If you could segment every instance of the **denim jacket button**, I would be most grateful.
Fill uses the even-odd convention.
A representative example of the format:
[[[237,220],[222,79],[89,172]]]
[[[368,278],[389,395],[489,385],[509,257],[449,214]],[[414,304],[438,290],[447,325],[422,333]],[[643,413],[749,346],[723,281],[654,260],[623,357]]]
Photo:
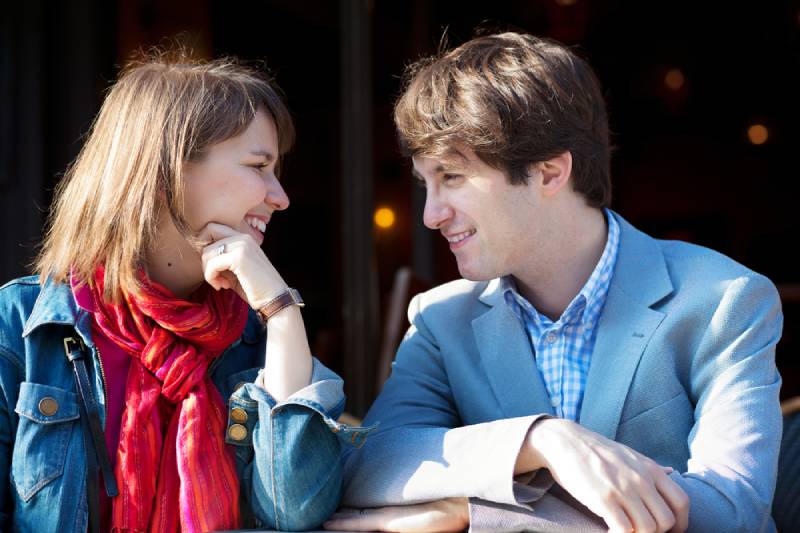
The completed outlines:
[[[248,417],[247,412],[243,409],[238,407],[232,409],[230,415],[231,419],[236,422],[241,424],[247,421]]]
[[[58,410],[59,406],[57,401],[53,398],[48,396],[41,399],[38,404],[38,408],[41,414],[45,416],[53,416]]]
[[[232,424],[228,430],[228,434],[231,439],[235,441],[240,441],[244,440],[247,436],[247,430],[244,425],[238,424]]]

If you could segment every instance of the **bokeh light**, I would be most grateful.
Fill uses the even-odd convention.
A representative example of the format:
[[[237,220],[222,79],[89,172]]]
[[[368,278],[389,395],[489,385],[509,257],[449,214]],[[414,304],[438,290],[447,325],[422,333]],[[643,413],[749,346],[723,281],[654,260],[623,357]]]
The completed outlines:
[[[764,125],[760,124],[753,124],[748,128],[747,133],[748,138],[751,143],[755,145],[762,145],[768,140],[769,136],[769,131]]]
[[[377,226],[382,229],[386,229],[390,228],[394,225],[396,217],[394,212],[391,208],[387,207],[379,207],[375,212],[374,217],[374,221]]]

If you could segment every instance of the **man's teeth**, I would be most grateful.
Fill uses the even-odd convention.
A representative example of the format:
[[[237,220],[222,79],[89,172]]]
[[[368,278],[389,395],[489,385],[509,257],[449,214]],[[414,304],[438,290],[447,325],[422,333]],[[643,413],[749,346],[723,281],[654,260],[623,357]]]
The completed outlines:
[[[453,244],[462,241],[475,233],[475,230],[471,230],[469,231],[463,232],[450,237],[446,237],[449,243]]]
[[[266,229],[266,222],[260,219],[252,217],[247,217],[245,220],[250,226],[259,231],[263,233]]]

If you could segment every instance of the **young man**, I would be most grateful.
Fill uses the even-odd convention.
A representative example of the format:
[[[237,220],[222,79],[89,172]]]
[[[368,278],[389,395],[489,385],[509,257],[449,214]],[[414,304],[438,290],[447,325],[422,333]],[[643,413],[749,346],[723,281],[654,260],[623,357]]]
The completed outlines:
[[[448,53],[415,64],[394,113],[400,141],[428,192],[423,222],[448,240],[463,278],[415,297],[409,308],[411,327],[398,351],[391,376],[364,422],[381,424],[361,448],[346,455],[344,505],[363,509],[338,513],[327,527],[348,529],[423,530],[497,529],[655,531],[774,531],[770,513],[780,439],[779,378],[773,352],[781,334],[782,318],[777,291],[767,279],[711,250],[680,242],[654,240],[608,209],[611,195],[607,114],[599,85],[590,67],[563,46],[527,35],[507,33],[477,38]]]

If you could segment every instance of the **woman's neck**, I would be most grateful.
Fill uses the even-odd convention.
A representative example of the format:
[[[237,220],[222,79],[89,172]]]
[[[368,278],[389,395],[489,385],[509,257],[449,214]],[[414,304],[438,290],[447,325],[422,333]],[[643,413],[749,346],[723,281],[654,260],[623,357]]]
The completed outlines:
[[[167,220],[162,220],[159,225],[158,240],[147,254],[145,268],[149,278],[167,288],[176,296],[184,299],[197,289],[204,281],[201,256],[178,231],[171,219],[167,216]]]

